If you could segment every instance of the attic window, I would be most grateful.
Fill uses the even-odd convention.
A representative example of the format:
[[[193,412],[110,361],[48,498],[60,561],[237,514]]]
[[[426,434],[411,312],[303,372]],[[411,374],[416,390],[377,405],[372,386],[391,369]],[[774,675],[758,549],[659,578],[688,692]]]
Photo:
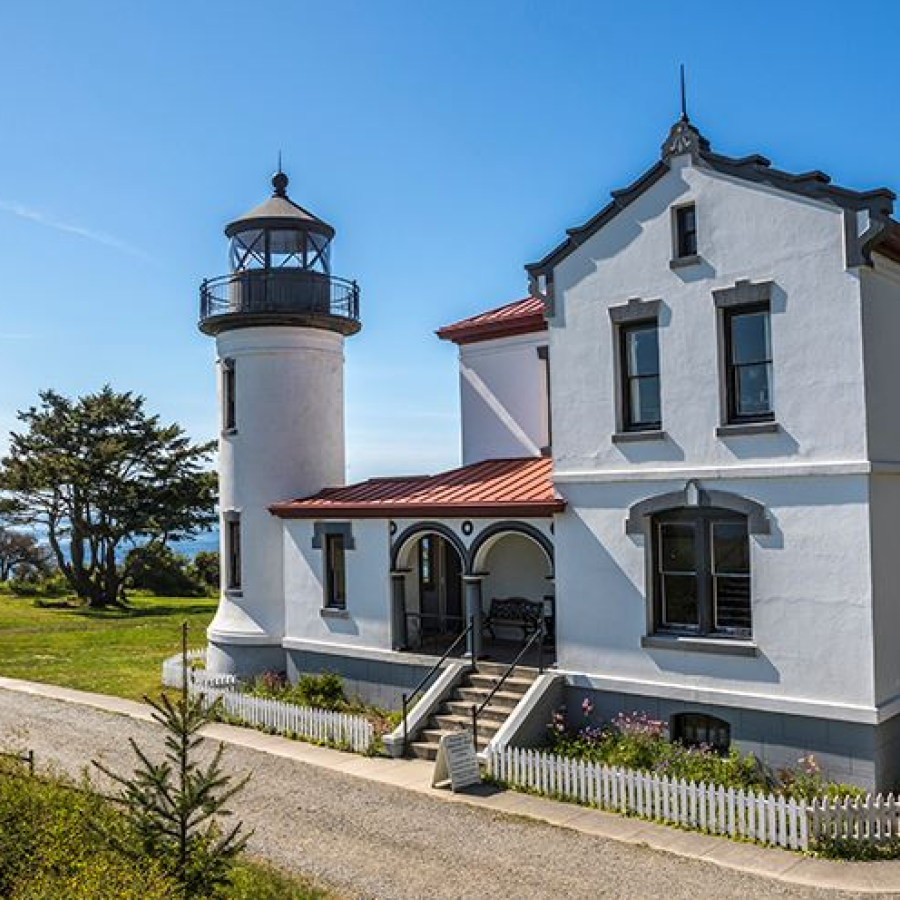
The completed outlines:
[[[675,208],[675,259],[682,259],[696,257],[698,252],[696,210],[694,203]]]

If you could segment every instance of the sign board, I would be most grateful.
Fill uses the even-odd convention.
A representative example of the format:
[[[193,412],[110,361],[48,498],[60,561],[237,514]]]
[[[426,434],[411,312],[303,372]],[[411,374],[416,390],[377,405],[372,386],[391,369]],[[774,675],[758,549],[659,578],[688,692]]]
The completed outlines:
[[[444,786],[449,782],[452,791],[456,792],[480,783],[481,779],[480,771],[472,736],[468,731],[461,730],[442,736],[437,755],[432,787]]]

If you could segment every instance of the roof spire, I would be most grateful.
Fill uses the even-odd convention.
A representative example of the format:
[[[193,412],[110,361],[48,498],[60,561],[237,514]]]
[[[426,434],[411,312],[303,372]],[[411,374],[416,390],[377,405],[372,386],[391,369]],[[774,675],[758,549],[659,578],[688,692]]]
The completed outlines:
[[[709,151],[709,144],[690,120],[688,113],[685,66],[682,62],[680,66],[680,103],[681,115],[671,129],[667,138],[662,147],[662,158],[667,163],[672,157],[689,154],[695,162],[699,159],[702,153]]]
[[[288,176],[283,172],[282,165],[282,152],[279,148],[278,155],[278,160],[277,171],[272,180],[272,184],[274,188],[274,196],[281,197],[286,197],[286,188],[289,182]]]

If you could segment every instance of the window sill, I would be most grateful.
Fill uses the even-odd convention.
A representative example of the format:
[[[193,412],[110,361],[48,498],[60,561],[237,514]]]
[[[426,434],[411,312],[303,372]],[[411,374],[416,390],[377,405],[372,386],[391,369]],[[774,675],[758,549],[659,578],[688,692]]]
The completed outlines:
[[[761,434],[772,434],[780,432],[780,425],[775,421],[760,421],[756,422],[735,423],[718,426],[716,432],[716,437],[722,437],[749,436]]]
[[[617,432],[613,434],[611,439],[614,444],[650,441],[664,440],[668,437],[664,430],[653,429],[655,430]]]
[[[221,429],[221,436],[226,437],[234,436],[238,433],[238,429],[235,427],[230,428]]]
[[[320,616],[326,618],[345,619],[349,619],[349,613],[346,609],[329,607],[324,607],[320,609]]]
[[[238,588],[227,588],[224,592],[226,596],[230,597],[234,597],[238,598],[243,597],[243,593],[242,589]]]
[[[695,254],[690,256],[678,257],[671,259],[669,265],[670,269],[678,269],[698,265],[704,261],[700,255]]]
[[[746,657],[755,657],[759,655],[759,648],[755,643],[749,640],[741,640],[722,638],[654,634],[641,637],[641,646],[645,648],[708,653]]]

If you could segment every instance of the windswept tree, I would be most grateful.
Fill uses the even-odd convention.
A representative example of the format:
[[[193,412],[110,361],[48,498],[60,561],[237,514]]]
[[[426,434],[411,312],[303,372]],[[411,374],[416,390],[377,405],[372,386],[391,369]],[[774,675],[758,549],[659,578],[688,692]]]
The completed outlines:
[[[0,524],[0,582],[4,582],[15,576],[20,577],[43,575],[50,571],[49,556],[47,549],[41,546],[35,538],[28,534],[7,528]]]
[[[115,392],[107,385],[101,391],[72,400],[52,391],[41,392],[39,404],[17,415],[25,428],[11,435],[9,454],[0,461],[0,509],[12,523],[38,528],[45,533],[56,564],[77,596],[94,608],[122,604],[129,571],[125,559],[127,548],[142,545],[166,546],[168,542],[192,537],[214,524],[216,479],[208,467],[214,445],[192,443],[177,424],[162,425],[158,416],[146,414],[143,397]]]

